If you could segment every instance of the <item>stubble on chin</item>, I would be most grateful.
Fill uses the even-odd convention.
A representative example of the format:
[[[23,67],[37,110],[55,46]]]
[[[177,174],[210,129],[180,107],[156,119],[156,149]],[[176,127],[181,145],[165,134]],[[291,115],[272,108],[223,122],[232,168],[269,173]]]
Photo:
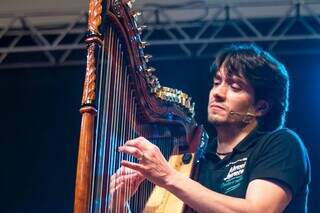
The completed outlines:
[[[207,117],[209,123],[214,125],[217,126],[215,125],[220,125],[227,122],[226,121],[226,120],[222,118],[217,117],[219,116],[212,115],[208,115],[208,119]]]

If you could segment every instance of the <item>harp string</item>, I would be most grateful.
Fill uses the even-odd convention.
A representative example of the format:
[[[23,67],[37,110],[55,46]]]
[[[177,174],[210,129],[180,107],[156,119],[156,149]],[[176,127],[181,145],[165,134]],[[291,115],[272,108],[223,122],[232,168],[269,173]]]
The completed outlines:
[[[103,46],[100,50],[102,51],[101,58],[100,69],[98,70],[100,78],[98,78],[100,87],[99,86],[97,97],[97,106],[98,110],[97,117],[97,125],[94,144],[93,173],[92,183],[91,198],[90,212],[100,212],[102,203],[103,203],[102,197],[103,189],[102,184],[104,181],[104,159],[106,148],[106,144],[104,138],[106,138],[106,133],[105,129],[108,129],[108,123],[107,121],[109,118],[108,114],[109,108],[105,107],[108,106],[110,100],[105,98],[110,91],[111,83],[111,73],[108,71],[111,70],[110,63],[111,58],[107,54],[112,50],[112,45],[108,45],[108,49],[106,52]],[[107,37],[111,39],[112,28],[107,33]],[[110,40],[108,43],[110,44]]]
[[[116,45],[116,49],[115,53],[116,57],[115,70],[116,77],[115,81],[116,85],[114,89],[115,89],[116,92],[114,104],[115,103],[116,116],[114,120],[115,121],[114,132],[113,141],[111,141],[111,143],[113,147],[113,153],[115,154],[115,158],[111,160],[113,160],[114,169],[110,173],[110,175],[113,174],[120,165],[120,161],[123,157],[122,153],[117,152],[117,147],[118,147],[121,140],[121,117],[122,117],[120,112],[121,104],[120,106],[121,100],[121,91],[122,87],[121,80],[121,76],[122,72],[120,71],[121,65],[120,51],[119,40],[117,39]],[[116,211],[117,213],[118,211],[118,207],[120,207],[119,202],[120,201],[118,198],[114,198],[117,200]],[[118,177],[115,178],[118,179]]]

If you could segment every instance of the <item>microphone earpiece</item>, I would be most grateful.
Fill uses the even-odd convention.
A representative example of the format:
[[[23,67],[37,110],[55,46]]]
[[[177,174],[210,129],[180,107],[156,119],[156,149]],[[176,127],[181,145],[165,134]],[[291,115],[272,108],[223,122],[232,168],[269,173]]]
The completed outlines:
[[[230,111],[229,114],[232,115],[237,115],[241,117],[242,117],[241,120],[242,122],[246,123],[250,123],[250,122],[253,118],[257,117],[256,114],[255,114],[248,112],[244,113],[232,111]]]

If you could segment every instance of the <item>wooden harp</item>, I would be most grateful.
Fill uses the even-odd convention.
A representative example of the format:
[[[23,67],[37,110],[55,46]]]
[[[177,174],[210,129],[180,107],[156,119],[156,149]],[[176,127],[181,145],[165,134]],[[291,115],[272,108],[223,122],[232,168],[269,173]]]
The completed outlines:
[[[136,20],[138,13],[132,10],[132,1],[107,0],[102,4],[102,0],[90,0],[89,4],[87,46],[87,65],[83,92],[81,112],[82,116],[78,156],[75,195],[74,212],[78,213],[91,212],[109,212],[109,185],[111,175],[115,173],[122,159],[135,160],[116,151],[118,147],[128,140],[142,135],[159,147],[172,166],[187,176],[196,177],[197,163],[202,156],[207,140],[207,136],[202,127],[197,124],[194,119],[194,106],[189,96],[181,91],[161,86],[153,71],[155,70],[147,65],[149,56],[144,54],[145,42],[141,41],[140,35],[142,27],[139,27]],[[128,204],[126,210],[112,210],[112,212],[186,212],[191,210],[170,193],[146,181],[139,188]]]

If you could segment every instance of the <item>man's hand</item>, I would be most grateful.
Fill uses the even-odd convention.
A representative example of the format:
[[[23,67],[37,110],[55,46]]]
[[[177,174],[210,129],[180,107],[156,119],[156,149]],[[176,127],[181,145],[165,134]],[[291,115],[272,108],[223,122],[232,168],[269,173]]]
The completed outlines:
[[[169,164],[162,154],[158,147],[142,137],[140,137],[135,139],[127,141],[124,145],[119,147],[119,151],[129,154],[135,157],[139,160],[139,163],[135,163],[127,161],[122,161],[121,165],[139,172],[146,178],[150,181],[157,185],[161,187],[165,187],[172,179],[175,176],[176,172]]]
[[[118,209],[120,209],[124,208],[125,203],[128,201],[137,190],[139,186],[144,179],[143,175],[140,173],[131,169],[122,166],[118,169],[116,173],[111,176],[110,185],[110,208],[111,212],[116,209],[120,211],[118,212],[123,212]]]

